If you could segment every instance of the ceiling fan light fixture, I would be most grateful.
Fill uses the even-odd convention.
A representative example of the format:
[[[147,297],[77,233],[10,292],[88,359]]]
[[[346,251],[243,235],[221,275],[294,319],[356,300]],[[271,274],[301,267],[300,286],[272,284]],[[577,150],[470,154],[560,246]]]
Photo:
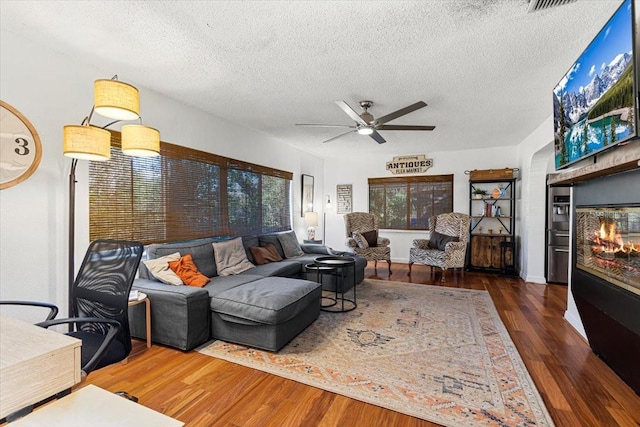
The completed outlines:
[[[371,126],[362,126],[358,128],[357,131],[360,135],[369,135],[373,134],[374,130],[375,129]]]

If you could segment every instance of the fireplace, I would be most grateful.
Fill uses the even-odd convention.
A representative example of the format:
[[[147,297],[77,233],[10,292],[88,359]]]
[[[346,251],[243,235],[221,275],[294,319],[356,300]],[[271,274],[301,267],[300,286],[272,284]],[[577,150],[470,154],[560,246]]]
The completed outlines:
[[[640,169],[630,171],[582,182],[574,186],[574,216],[572,250],[571,290],[590,345],[593,351],[615,371],[636,393],[640,395],[640,175]]]
[[[640,295],[640,206],[576,207],[576,268],[583,270],[639,295]]]

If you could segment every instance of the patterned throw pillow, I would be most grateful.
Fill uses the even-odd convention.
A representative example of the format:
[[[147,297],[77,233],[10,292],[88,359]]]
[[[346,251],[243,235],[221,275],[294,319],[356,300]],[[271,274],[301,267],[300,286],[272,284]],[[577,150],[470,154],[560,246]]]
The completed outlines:
[[[364,249],[368,248],[369,246],[367,239],[362,235],[364,234],[357,232],[352,233],[352,237],[355,241],[359,248]]]
[[[187,285],[197,287],[202,287],[208,283],[210,279],[202,274],[197,268],[192,258],[192,254],[187,254],[178,260],[169,262],[169,266],[182,280]]]
[[[298,257],[303,255],[304,253],[300,247],[295,233],[292,231],[290,232],[282,233],[277,235],[279,241],[282,246],[284,253],[286,258],[293,258]]]

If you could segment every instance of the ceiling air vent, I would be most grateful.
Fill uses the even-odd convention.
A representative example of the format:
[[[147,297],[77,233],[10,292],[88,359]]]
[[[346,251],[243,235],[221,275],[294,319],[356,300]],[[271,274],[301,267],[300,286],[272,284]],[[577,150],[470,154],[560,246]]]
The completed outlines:
[[[530,0],[529,2],[528,13],[530,13],[550,8],[563,5],[577,1],[575,0]]]

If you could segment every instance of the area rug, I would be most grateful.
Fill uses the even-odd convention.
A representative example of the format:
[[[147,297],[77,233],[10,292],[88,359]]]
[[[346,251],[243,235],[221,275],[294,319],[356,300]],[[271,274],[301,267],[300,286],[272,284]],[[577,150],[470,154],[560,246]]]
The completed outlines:
[[[209,342],[197,350],[201,353],[283,377],[362,401],[446,426],[554,426],[537,390],[503,324],[499,317],[488,292],[368,279],[357,286],[357,309],[347,313],[322,313],[316,321],[276,354],[219,341]]]

